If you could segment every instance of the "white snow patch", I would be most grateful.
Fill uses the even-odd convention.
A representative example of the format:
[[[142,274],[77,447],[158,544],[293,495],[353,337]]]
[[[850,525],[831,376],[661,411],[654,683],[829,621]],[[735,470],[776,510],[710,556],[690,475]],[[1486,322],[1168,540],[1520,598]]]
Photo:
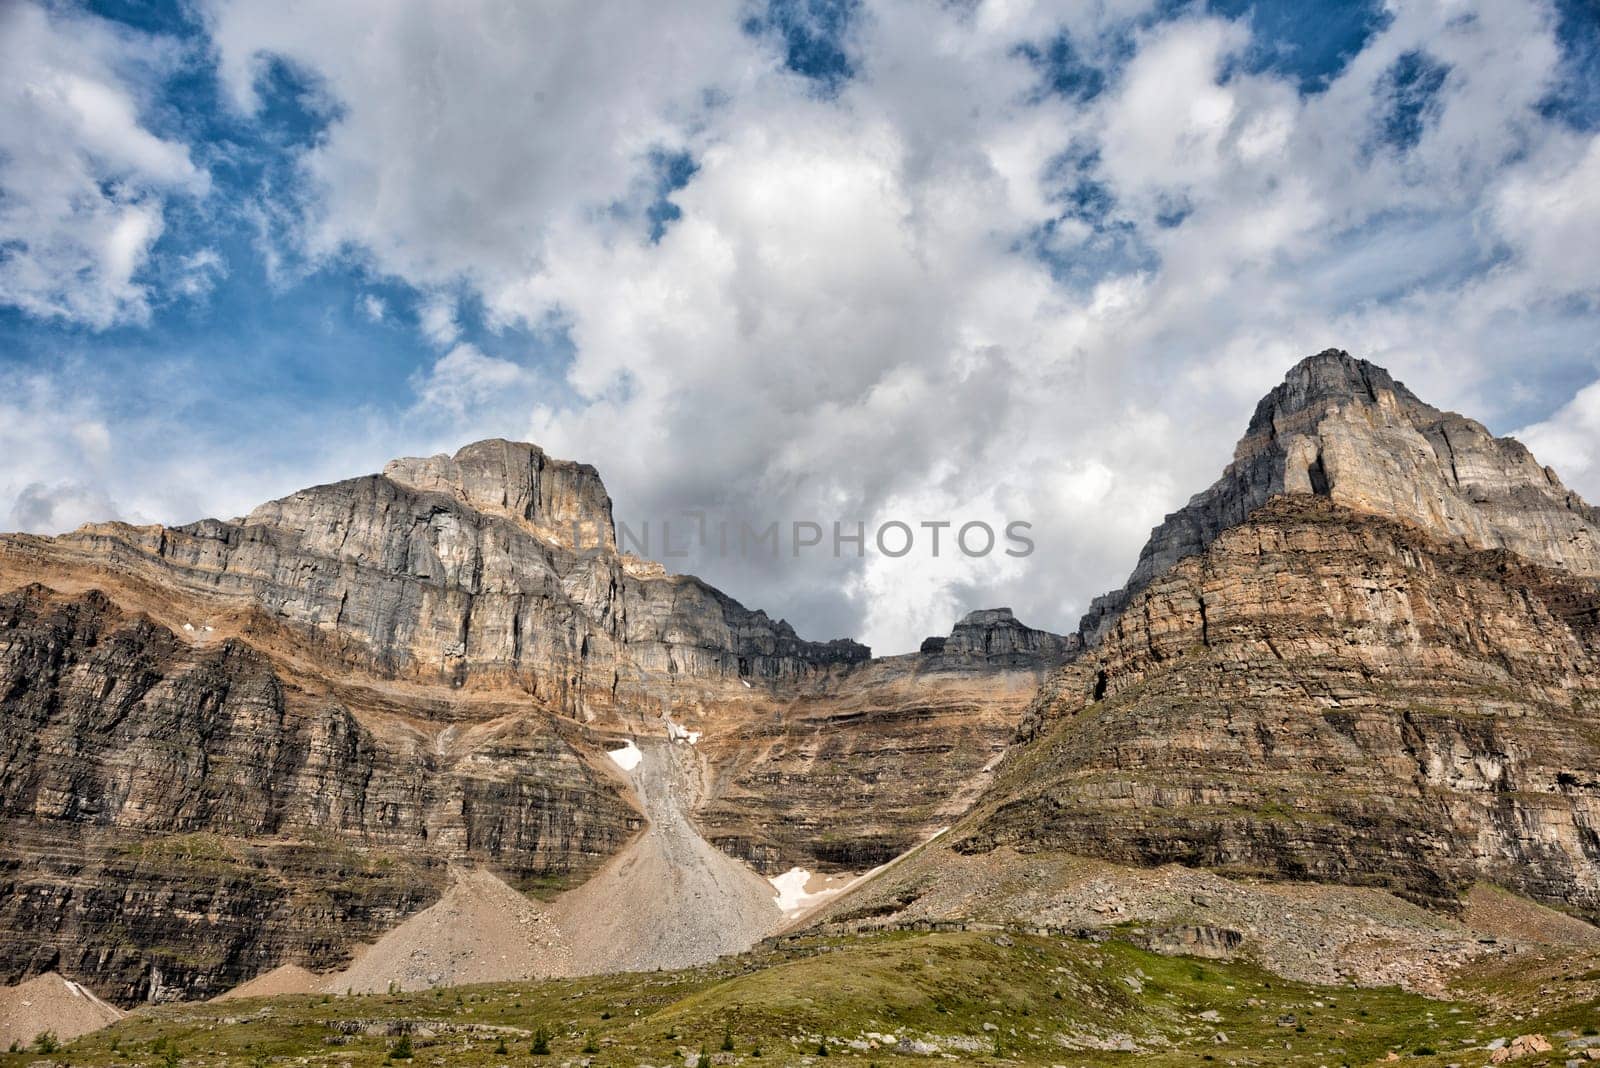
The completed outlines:
[[[196,629],[193,624],[186,621],[183,625],[183,629],[187,632],[192,632]]]
[[[824,877],[821,881],[823,885],[816,889],[807,889],[813,881],[812,873],[800,867],[794,867],[783,873],[769,879],[776,892],[775,896],[777,905],[787,918],[793,918],[838,895],[859,881],[859,877],[844,879],[833,877]]]
[[[642,758],[642,753],[633,740],[629,739],[622,748],[608,751],[607,755],[625,772],[632,771],[639,763]]]
[[[742,684],[748,689],[753,687],[749,681],[741,679]]]
[[[917,849],[920,845],[870,870],[852,877],[840,876],[818,876],[814,881],[812,874],[804,868],[795,867],[769,880],[776,892],[775,897],[778,906],[787,919],[793,919],[826,901],[840,895],[891,867]],[[935,830],[923,844],[931,843],[951,829],[945,826]],[[806,889],[816,881],[817,889]]]

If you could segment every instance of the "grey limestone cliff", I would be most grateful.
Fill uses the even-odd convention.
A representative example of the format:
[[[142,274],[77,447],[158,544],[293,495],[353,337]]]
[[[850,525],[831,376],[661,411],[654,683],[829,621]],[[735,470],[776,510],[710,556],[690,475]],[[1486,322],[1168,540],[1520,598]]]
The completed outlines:
[[[1579,575],[1600,575],[1600,513],[1586,504],[1514,438],[1496,438],[1477,421],[1427,405],[1382,368],[1332,349],[1304,359],[1260,402],[1223,476],[1154,529],[1125,587],[1097,599],[1079,628],[1088,644],[1098,643],[1112,620],[1131,598],[1176,562],[1199,553],[1276,494],[1313,494],[1358,510],[1410,522],[1436,535],[1459,537],[1479,549],[1505,548],[1534,562],[1558,567]]]

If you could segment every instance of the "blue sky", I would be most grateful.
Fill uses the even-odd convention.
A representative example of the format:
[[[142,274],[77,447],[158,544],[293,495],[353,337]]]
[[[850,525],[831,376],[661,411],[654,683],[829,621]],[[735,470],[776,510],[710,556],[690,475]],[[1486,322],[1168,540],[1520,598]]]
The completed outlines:
[[[707,0],[643,14],[576,3],[17,3],[0,8],[0,475],[0,526],[54,532],[94,518],[164,523],[240,513],[268,497],[490,435],[526,438],[601,467],[622,517],[637,523],[700,508],[733,520],[1028,519],[1041,547],[1028,561],[911,558],[805,562],[692,559],[687,566],[816,636],[851,633],[893,652],[976,606],[1009,602],[1030,622],[1068,630],[1091,596],[1121,581],[1149,527],[1217,474],[1257,397],[1299,356],[1334,344],[1385,363],[1426,397],[1522,436],[1593,500],[1600,491],[1600,10],[1591,0],[1325,4],[1133,1],[929,5],[911,0]]]

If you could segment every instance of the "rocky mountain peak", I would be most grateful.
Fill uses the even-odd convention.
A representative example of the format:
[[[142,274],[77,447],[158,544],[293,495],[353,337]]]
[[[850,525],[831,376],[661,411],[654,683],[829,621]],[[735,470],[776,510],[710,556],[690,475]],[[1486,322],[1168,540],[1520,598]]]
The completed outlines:
[[[1402,405],[1424,409],[1437,416],[1437,411],[1424,403],[1385,369],[1368,361],[1354,357],[1344,350],[1330,348],[1303,359],[1289,369],[1283,382],[1272,390],[1259,402],[1247,432],[1247,437],[1272,422],[1293,414],[1309,411],[1324,413],[1331,408],[1353,403],[1379,405],[1386,394]]]
[[[1331,348],[1300,361],[1260,403],[1221,478],[1154,529],[1126,586],[1095,601],[1080,630],[1092,645],[1130,598],[1181,559],[1202,552],[1224,531],[1243,523],[1250,513],[1278,494],[1314,494],[1364,512],[1405,520],[1439,536],[1461,538],[1477,548],[1506,548],[1531,560],[1582,575],[1600,575],[1600,514],[1567,488],[1517,440],[1496,437],[1474,420],[1427,405],[1383,368]]]
[[[395,459],[386,465],[382,475],[392,481],[415,490],[448,494],[482,513],[510,518],[526,525],[544,539],[569,548],[615,548],[611,501],[596,469],[590,465],[551,458],[538,445],[490,438],[464,446],[454,454]]]

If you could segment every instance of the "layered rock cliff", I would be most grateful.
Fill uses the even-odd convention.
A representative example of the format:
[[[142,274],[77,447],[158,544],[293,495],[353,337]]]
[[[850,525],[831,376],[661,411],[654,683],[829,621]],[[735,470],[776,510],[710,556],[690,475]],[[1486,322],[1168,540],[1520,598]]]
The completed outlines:
[[[954,839],[961,850],[1060,850],[1146,864],[1176,862],[1241,874],[1381,886],[1447,910],[1473,881],[1486,880],[1600,919],[1600,589],[1596,513],[1514,440],[1493,438],[1478,423],[1426,406],[1381,369],[1338,352],[1306,359],[1261,403],[1223,479],[1157,528],[1126,588],[1102,600],[1086,622],[1091,650],[1047,679],[1024,720],[1020,746]]]
[[[1600,575],[1600,513],[1585,503],[1515,439],[1494,437],[1480,423],[1427,405],[1383,369],[1336,349],[1301,360],[1258,405],[1232,461],[1217,481],[1154,529],[1126,586],[1096,600],[1079,628],[1089,645],[1100,640],[1112,620],[1133,597],[1177,561],[1200,552],[1272,497],[1283,493],[1319,495],[1361,511],[1409,521],[1437,535],[1461,538],[1477,548],[1506,548],[1530,560],[1582,575]]]
[[[1112,624],[1094,654],[1052,678],[1036,703],[1024,733],[1035,739],[1008,763],[994,793],[983,802],[960,848],[1048,848],[1145,863],[1177,862],[1239,873],[1382,886],[1445,908],[1480,878],[1600,918],[1600,746],[1593,731],[1600,708],[1600,585],[1497,550],[1480,550],[1307,495],[1276,498],[1195,556],[1151,581]]]
[[[117,1001],[213,994],[286,959],[326,967],[345,960],[351,943],[371,938],[438,894],[445,858],[478,854],[524,882],[570,881],[592,870],[637,830],[636,816],[542,713],[503,704],[473,709],[471,723],[429,722],[429,702],[330,686],[281,673],[266,656],[237,638],[186,639],[144,617],[127,615],[97,591],[71,597],[31,585],[0,596],[0,975],[9,982],[53,968],[87,979]]]
[[[1018,642],[957,659],[972,678],[956,700],[926,665],[884,666],[854,641],[806,642],[789,626],[697,580],[618,553],[608,497],[593,467],[552,459],[532,445],[488,440],[448,456],[393,461],[383,473],[307,489],[261,506],[242,519],[166,527],[100,523],[58,538],[0,535],[0,980],[14,981],[55,967],[119,1002],[210,995],[285,961],[323,969],[438,896],[445,864],[489,865],[518,885],[547,892],[573,886],[624,846],[644,822],[605,750],[623,736],[700,738],[702,822],[721,846],[765,870],[871,864],[946,823],[1002,746],[1043,670],[1060,662],[1058,639],[1015,626]]]
[[[699,818],[717,844],[771,875],[796,865],[814,871],[860,871],[885,863],[957,819],[983,787],[1042,680],[1076,653],[1075,639],[1029,628],[1005,608],[972,612],[957,623],[948,639],[913,654],[881,658],[810,688],[754,716],[726,719],[703,741],[719,779]]]
[[[286,627],[316,654],[389,677],[453,685],[511,683],[556,712],[590,718],[613,709],[618,689],[644,669],[713,677],[790,677],[870,657],[869,650],[848,641],[815,644],[695,580],[625,568],[614,541],[610,500],[593,467],[550,459],[534,445],[485,440],[453,455],[393,461],[384,473],[308,489],[263,505],[234,522],[208,520],[176,528],[96,524],[56,539],[0,536],[0,567],[97,571],[110,583],[134,581],[207,604],[215,611],[249,608]]]
[[[952,668],[1001,664],[1020,666],[1047,664],[1068,658],[1081,648],[1081,638],[1076,634],[1063,636],[1029,627],[1017,620],[1009,607],[973,611],[958,621],[949,636],[930,636],[923,641],[919,650],[922,656],[941,667]]]

